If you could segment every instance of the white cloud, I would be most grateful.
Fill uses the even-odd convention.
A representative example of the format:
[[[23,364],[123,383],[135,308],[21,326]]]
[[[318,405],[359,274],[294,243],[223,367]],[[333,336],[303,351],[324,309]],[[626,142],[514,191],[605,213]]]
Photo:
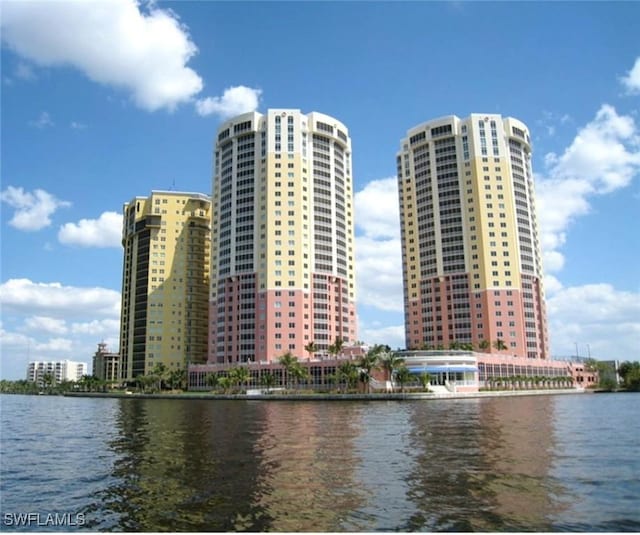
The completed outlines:
[[[54,124],[49,113],[44,110],[37,119],[28,122],[29,126],[31,126],[39,129],[43,129],[49,127],[53,127]]]
[[[79,322],[71,324],[71,331],[73,334],[90,335],[94,337],[103,337],[106,335],[116,335],[116,340],[120,327],[120,321],[116,319],[104,319],[100,320],[94,320],[86,322]]]
[[[125,89],[130,92],[136,104],[142,108],[151,111],[163,108],[171,110],[181,103],[189,101],[202,89],[203,83],[199,75],[186,64],[197,52],[197,48],[191,40],[187,29],[172,11],[158,8],[151,2],[148,13],[142,13],[136,0],[109,0],[111,1],[39,2],[6,1],[2,5],[2,38],[15,52],[39,66],[71,66],[78,69],[95,82]]]
[[[28,331],[37,331],[60,335],[68,333],[68,329],[66,325],[66,321],[63,319],[47,317],[48,316],[33,316],[26,319],[24,323],[25,327]]]
[[[575,355],[575,344],[578,344],[580,356],[586,356],[589,352],[596,358],[604,359],[637,360],[640,356],[640,293],[618,291],[609,284],[604,283],[565,288],[557,288],[553,295],[547,298],[547,310],[551,335],[552,355]]]
[[[551,271],[561,269],[565,263],[559,250],[565,243],[567,230],[575,219],[588,213],[590,209],[589,196],[606,194],[629,185],[640,170],[640,138],[634,120],[631,116],[619,115],[613,107],[605,104],[600,109],[593,120],[580,130],[571,144],[560,156],[552,153],[545,156],[546,175],[536,177],[537,200],[540,223],[542,249],[544,253],[546,270]]]
[[[26,279],[10,279],[0,285],[0,303],[4,312],[25,313],[30,315],[64,319],[72,317],[83,318],[101,316],[111,318],[119,318],[120,308],[120,293],[113,290],[98,287],[88,288],[65,286],[59,283],[36,283]]]
[[[52,338],[44,342],[36,343],[34,349],[36,352],[51,353],[63,352],[68,353],[72,351],[73,345],[73,341],[69,339],[63,338]]]
[[[73,129],[78,130],[83,130],[87,128],[87,125],[83,123],[75,121],[73,121],[70,123],[70,127]]]
[[[224,118],[232,117],[244,113],[254,111],[258,108],[261,93],[261,89],[255,89],[243,86],[236,86],[225,89],[222,97],[209,97],[196,101],[196,109],[199,115],[206,116],[214,114]]]
[[[377,322],[369,324],[361,321],[359,325],[358,334],[358,338],[371,345],[380,344],[389,345],[392,349],[405,348],[405,330],[403,324],[397,325],[383,325]]]
[[[82,219],[77,223],[67,223],[61,226],[58,234],[58,238],[60,242],[66,245],[75,245],[83,247],[121,247],[122,231],[122,215],[115,212],[105,212],[96,220]]]
[[[59,200],[54,196],[44,190],[36,189],[33,193],[24,191],[22,187],[17,188],[9,185],[6,190],[0,193],[0,200],[15,209],[15,213],[9,222],[10,225],[20,230],[29,231],[36,231],[51,225],[51,217],[58,208],[71,206],[71,203]]]
[[[371,181],[354,196],[357,229],[361,232],[356,237],[356,259],[357,297],[359,304],[372,306],[380,310],[395,311],[402,311],[403,305],[402,268],[400,236],[399,209],[396,177]]]
[[[626,76],[622,77],[620,80],[622,84],[625,88],[628,94],[640,94],[640,57],[638,57],[635,62],[633,66]]]

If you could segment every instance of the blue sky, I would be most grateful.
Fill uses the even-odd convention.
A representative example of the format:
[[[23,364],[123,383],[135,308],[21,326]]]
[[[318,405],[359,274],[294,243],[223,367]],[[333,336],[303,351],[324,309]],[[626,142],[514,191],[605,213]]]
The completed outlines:
[[[321,2],[131,2],[18,2],[2,0],[1,181],[0,378],[23,378],[28,360],[70,359],[89,362],[100,340],[117,351],[122,261],[120,216],[123,203],[158,188],[211,193],[212,142],[219,122],[240,112],[280,107],[323,112],[338,118],[351,130],[356,197],[359,339],[404,348],[399,230],[394,157],[407,130],[422,122],[448,114],[497,113],[522,119],[532,130],[552,354],[587,356],[637,360],[640,356],[640,240],[637,229],[640,210],[640,40],[637,29],[639,2]]]

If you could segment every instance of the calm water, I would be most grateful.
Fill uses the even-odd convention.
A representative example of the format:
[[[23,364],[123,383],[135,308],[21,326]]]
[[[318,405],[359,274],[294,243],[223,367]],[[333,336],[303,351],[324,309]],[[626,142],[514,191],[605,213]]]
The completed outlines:
[[[1,395],[1,530],[264,531],[640,531],[640,394],[605,394],[490,399],[399,402],[314,402],[202,401],[75,398]],[[38,513],[40,525],[17,523],[16,514]],[[46,515],[68,515],[55,525],[42,522]]]

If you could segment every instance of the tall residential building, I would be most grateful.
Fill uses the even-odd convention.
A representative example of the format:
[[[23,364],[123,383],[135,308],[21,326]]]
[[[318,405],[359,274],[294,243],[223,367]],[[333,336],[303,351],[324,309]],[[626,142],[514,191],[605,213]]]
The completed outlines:
[[[77,381],[81,379],[83,375],[87,375],[87,364],[83,362],[78,362],[67,360],[59,361],[33,361],[28,363],[26,377],[28,381],[41,383],[44,375],[49,373],[53,378],[54,384],[58,384],[64,381]]]
[[[521,121],[492,114],[473,114],[464,119],[449,116],[423,123],[409,130],[397,156],[397,170],[400,204],[406,343],[408,348],[449,347],[452,343],[469,344],[486,351],[532,358],[549,358],[548,341],[533,179],[531,167],[531,144],[528,128]]]
[[[210,240],[210,198],[204,194],[167,191],[153,191],[149,197],[137,197],[124,206],[122,242],[124,249],[120,337],[121,378],[130,379],[150,372],[157,364],[162,363],[170,370],[184,368],[191,363],[206,362],[208,342],[208,307]]]
[[[299,357],[309,356],[304,347],[313,342],[321,355],[339,338],[348,344],[356,340],[353,203],[351,145],[347,127],[334,118],[317,112],[304,114],[294,109],[270,109],[265,115],[255,112],[244,114],[224,123],[218,130],[215,147],[212,205],[212,259],[209,363],[226,363],[254,361],[273,361],[288,351]]]

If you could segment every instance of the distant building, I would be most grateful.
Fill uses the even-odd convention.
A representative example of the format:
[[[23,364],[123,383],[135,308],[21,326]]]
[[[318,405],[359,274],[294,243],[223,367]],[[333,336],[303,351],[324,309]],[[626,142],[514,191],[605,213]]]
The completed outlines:
[[[120,377],[120,354],[108,352],[107,346],[104,342],[98,343],[98,349],[93,357],[93,375],[99,379],[104,381],[113,382],[118,381]]]
[[[88,373],[86,363],[66,360],[60,361],[33,361],[28,363],[26,377],[28,381],[40,383],[45,374],[51,374],[56,385],[64,381],[77,381],[81,379],[83,375]]]
[[[124,248],[120,337],[120,378],[127,380],[149,373],[156,364],[162,363],[170,370],[185,368],[188,364],[205,362],[207,357],[208,331],[211,199],[205,194],[168,191],[153,191],[149,197],[136,197],[124,206],[122,242]]]

